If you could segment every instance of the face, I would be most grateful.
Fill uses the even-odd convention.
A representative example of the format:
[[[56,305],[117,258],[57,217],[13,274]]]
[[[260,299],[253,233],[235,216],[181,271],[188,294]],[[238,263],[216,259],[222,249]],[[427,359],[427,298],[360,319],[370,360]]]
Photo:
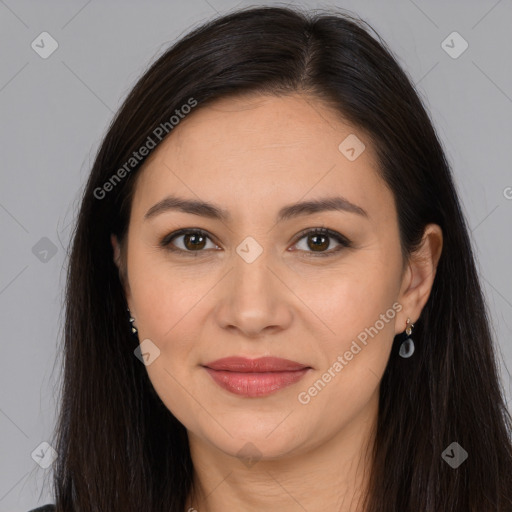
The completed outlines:
[[[184,425],[192,437],[227,454],[235,455],[250,442],[261,457],[275,458],[306,451],[340,433],[356,429],[369,410],[375,411],[380,380],[386,366],[395,334],[404,332],[406,317],[416,320],[419,311],[406,292],[412,278],[401,257],[397,216],[392,193],[378,175],[375,152],[365,134],[341,121],[337,114],[310,97],[293,95],[285,97],[253,96],[225,99],[191,113],[150,156],[137,180],[122,260],[127,272],[126,295],[141,343],[145,340],[152,362],[146,366],[151,382],[164,404]],[[234,360],[226,367],[212,362],[229,357],[256,359],[270,356],[295,362],[289,367],[277,359],[260,367]],[[216,208],[184,208],[163,202],[168,196],[188,201],[206,202]],[[329,204],[289,208],[298,203],[331,200]],[[119,263],[119,246],[113,237],[116,259]]]

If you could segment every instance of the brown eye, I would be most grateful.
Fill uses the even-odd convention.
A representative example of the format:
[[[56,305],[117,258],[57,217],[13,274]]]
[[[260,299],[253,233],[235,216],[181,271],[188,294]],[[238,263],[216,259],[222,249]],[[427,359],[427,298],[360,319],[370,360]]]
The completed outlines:
[[[311,230],[306,230],[300,233],[298,240],[299,242],[304,239],[306,239],[305,247],[297,247],[304,252],[309,256],[329,256],[337,253],[344,248],[347,248],[352,246],[351,242],[344,236],[334,231],[332,231],[326,228],[319,228]],[[338,246],[333,249],[327,250],[333,245],[330,239],[333,239],[337,242]],[[300,244],[296,243],[296,247]]]
[[[315,251],[317,250],[327,250],[330,244],[328,236],[321,234],[311,234],[307,236],[308,242],[308,247]]]
[[[308,240],[305,247],[298,247],[299,251],[309,256],[328,256],[336,254],[344,248],[352,247],[352,243],[344,236],[334,231],[324,228],[303,230],[298,237],[295,246],[304,239]],[[159,244],[167,250],[181,254],[186,255],[198,256],[202,253],[208,254],[210,252],[205,249],[220,249],[217,245],[211,241],[210,236],[204,231],[197,229],[182,229],[165,236]],[[338,245],[331,249],[333,239]],[[206,247],[209,242],[211,247]]]
[[[209,248],[217,248],[217,246],[211,242],[210,238],[206,233],[201,230],[196,230],[184,229],[167,235],[160,243],[160,245],[168,250],[185,253],[196,253],[205,252],[204,249],[207,248],[207,244],[210,239],[211,246],[214,246]]]
[[[184,235],[183,242],[184,246],[188,249],[193,250],[200,249],[204,248],[205,244],[206,237],[200,234],[194,233]]]

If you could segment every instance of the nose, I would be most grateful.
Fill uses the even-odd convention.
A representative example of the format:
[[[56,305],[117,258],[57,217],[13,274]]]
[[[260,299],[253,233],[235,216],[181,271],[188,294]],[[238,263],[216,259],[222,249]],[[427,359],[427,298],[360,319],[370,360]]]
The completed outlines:
[[[288,328],[293,318],[291,296],[294,296],[285,283],[284,276],[279,276],[280,272],[270,266],[265,252],[254,261],[249,263],[239,256],[234,258],[234,267],[225,281],[218,307],[216,311],[218,324],[224,329],[232,331],[252,339],[279,332]]]

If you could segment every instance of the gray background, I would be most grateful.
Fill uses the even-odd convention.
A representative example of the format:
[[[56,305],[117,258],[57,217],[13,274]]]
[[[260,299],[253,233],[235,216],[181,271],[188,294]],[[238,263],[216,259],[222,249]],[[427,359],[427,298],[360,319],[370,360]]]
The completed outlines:
[[[50,469],[41,469],[30,455],[52,433],[59,396],[60,362],[57,343],[62,332],[62,297],[66,252],[81,190],[99,144],[117,107],[150,62],[190,28],[238,6],[274,5],[278,2],[240,2],[223,0],[155,1],[74,1],[48,2],[0,0],[0,87],[1,133],[0,213],[1,241],[0,296],[2,355],[0,365],[0,512],[22,512],[53,500],[42,479]],[[510,169],[512,137],[511,1],[395,1],[295,2],[308,7],[327,7],[334,5],[350,9],[371,23],[389,44],[418,87],[443,142],[454,173],[472,237],[502,362],[502,379],[509,405],[512,410],[512,380],[506,368],[512,368],[512,275],[509,270],[512,251],[510,223],[512,213],[512,174]],[[43,31],[49,32],[60,46],[51,56],[44,60],[30,46]],[[467,51],[453,59],[440,44],[455,30],[469,43]]]

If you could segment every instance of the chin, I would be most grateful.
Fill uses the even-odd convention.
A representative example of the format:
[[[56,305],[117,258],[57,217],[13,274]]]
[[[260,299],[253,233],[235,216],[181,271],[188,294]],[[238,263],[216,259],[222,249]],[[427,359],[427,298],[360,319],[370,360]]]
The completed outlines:
[[[266,421],[259,418],[255,420],[257,413],[253,412],[251,417],[237,418],[236,422],[231,423],[224,421],[223,426],[232,436],[220,427],[213,432],[211,424],[202,426],[202,437],[221,451],[231,456],[253,459],[269,460],[283,457],[292,452],[296,453],[297,448],[304,445],[307,440],[306,434],[308,430],[303,423],[299,426],[293,423],[291,417],[286,419],[282,412],[268,417]]]

